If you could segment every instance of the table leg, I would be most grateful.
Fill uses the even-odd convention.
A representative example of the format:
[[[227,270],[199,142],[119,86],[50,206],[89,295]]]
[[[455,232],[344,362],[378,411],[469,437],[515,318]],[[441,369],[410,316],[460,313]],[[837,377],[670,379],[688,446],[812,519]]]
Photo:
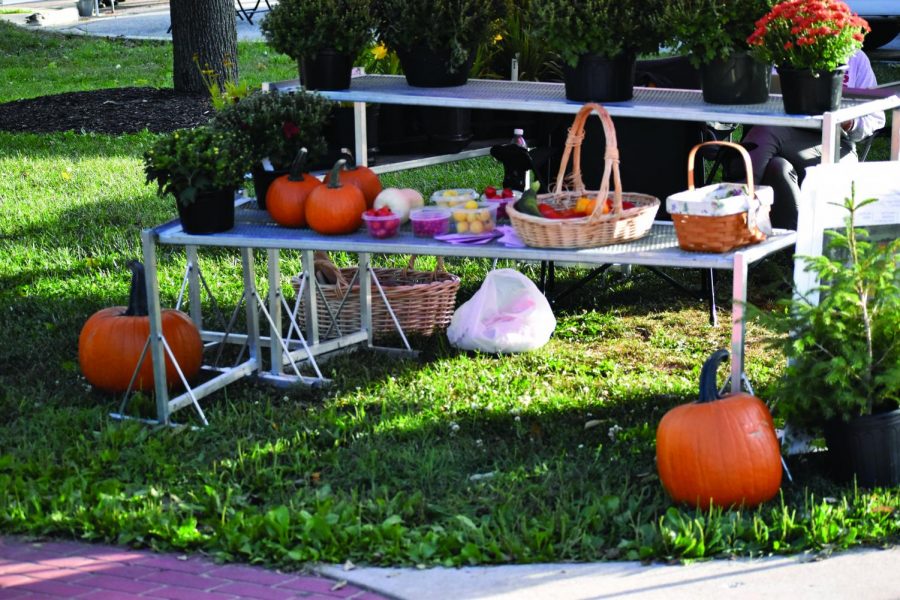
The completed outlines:
[[[281,337],[282,323],[282,312],[281,291],[279,267],[279,249],[268,249],[267,253],[268,273],[268,308],[274,327],[269,336],[270,340],[271,361],[270,370],[273,375],[280,375],[283,371],[283,347],[276,341]]]
[[[368,166],[367,145],[366,102],[354,102],[354,115],[355,151],[355,161],[357,165]]]
[[[163,338],[157,267],[157,259],[155,239],[155,233],[151,230],[144,230],[141,235],[143,248],[150,331],[150,348],[154,369],[154,382],[157,410],[157,422],[163,425],[169,425],[169,398],[167,386],[165,364],[165,352],[163,344]]]
[[[900,109],[894,109],[892,112],[891,133],[890,152],[890,160],[895,161],[900,159]]]
[[[358,271],[360,294],[360,317],[361,327],[368,332],[368,343],[369,347],[373,347],[373,330],[371,304],[372,299],[371,294],[371,276],[369,271],[370,261],[370,254],[361,252],[358,255]]]
[[[320,340],[319,326],[317,317],[318,313],[317,303],[318,299],[317,283],[315,275],[314,258],[314,251],[310,250],[305,250],[301,252],[302,269],[306,279],[306,285],[304,290],[305,298],[306,338],[309,345],[317,345]]]
[[[746,313],[748,266],[747,260],[743,252],[735,252],[733,260],[732,328],[731,344],[732,348],[731,379],[731,393],[739,393],[741,390],[744,368],[745,319]]]
[[[822,141],[821,164],[831,164],[839,162],[840,158],[839,151],[840,151],[838,129],[839,125],[835,120],[832,113],[828,112],[823,114],[822,131]]]
[[[201,286],[199,274],[198,250],[196,246],[186,246],[186,253],[189,266],[188,277],[189,313],[198,330],[202,331],[203,327],[202,320],[202,309],[200,293],[201,291]]]
[[[257,371],[261,370],[260,350],[260,333],[258,317],[257,302],[259,301],[255,281],[253,250],[249,248],[241,248],[244,288],[246,296],[247,343],[249,359],[255,361]]]

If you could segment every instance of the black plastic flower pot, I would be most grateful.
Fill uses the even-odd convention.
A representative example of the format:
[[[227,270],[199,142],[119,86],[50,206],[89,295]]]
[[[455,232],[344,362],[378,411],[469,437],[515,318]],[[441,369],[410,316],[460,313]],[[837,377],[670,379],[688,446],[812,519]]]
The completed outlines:
[[[260,165],[256,165],[251,171],[258,209],[266,210],[266,195],[269,188],[276,178],[289,173],[289,169],[266,170]]]
[[[420,107],[419,112],[423,127],[428,137],[429,148],[437,153],[455,153],[464,149],[473,137],[471,121],[471,109],[464,108]]]
[[[744,51],[735,51],[726,59],[716,59],[700,66],[702,94],[704,101],[708,103],[725,105],[762,103],[768,101],[771,76],[771,65],[760,62]]]
[[[342,53],[332,50],[323,50],[311,57],[304,57],[299,61],[300,81],[307,90],[342,90],[350,88],[353,57],[348,54]]]
[[[892,411],[854,418],[847,422],[836,420],[827,423],[824,432],[832,475],[840,481],[847,481],[855,476],[859,486],[867,487],[900,485],[900,409]]]
[[[846,70],[846,66],[834,71],[815,71],[807,69],[796,69],[784,66],[778,69],[785,113],[793,114],[817,115],[838,109],[841,105],[843,80]]]
[[[415,87],[424,87],[428,88],[460,86],[466,84],[474,60],[475,52],[470,52],[469,57],[465,63],[451,72],[449,64],[452,55],[449,48],[436,51],[424,46],[406,49],[398,49],[397,53],[408,84]]]
[[[582,102],[605,102],[626,101],[633,97],[636,57],[631,53],[625,53],[611,59],[603,56],[590,54],[581,56],[576,67],[564,65],[565,96],[568,100]]]
[[[208,234],[224,232],[234,227],[235,209],[234,205],[235,197],[235,189],[225,189],[202,192],[198,192],[193,202],[187,205],[176,202],[180,220],[185,233],[194,234]]]

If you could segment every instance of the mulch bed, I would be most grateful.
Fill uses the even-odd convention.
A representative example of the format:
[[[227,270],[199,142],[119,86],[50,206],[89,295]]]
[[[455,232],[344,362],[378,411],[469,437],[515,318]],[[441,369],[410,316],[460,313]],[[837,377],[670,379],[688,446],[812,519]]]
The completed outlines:
[[[178,93],[172,89],[160,89],[145,87],[128,87],[52,95],[0,104],[0,130],[16,132],[46,133],[70,130],[81,133],[93,132],[116,135],[139,132],[145,129],[157,133],[198,126],[207,122],[214,111],[206,95]]]

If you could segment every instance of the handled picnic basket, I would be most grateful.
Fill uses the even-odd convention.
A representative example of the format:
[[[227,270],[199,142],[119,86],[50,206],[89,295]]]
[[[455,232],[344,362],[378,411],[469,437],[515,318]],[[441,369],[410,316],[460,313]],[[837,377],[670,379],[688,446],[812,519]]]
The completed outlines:
[[[627,242],[641,238],[649,232],[660,204],[659,199],[647,194],[622,192],[618,150],[614,125],[607,111],[598,103],[588,103],[583,106],[577,114],[569,131],[555,186],[551,187],[551,193],[538,195],[538,201],[560,210],[574,207],[580,197],[585,196],[596,199],[594,211],[586,217],[570,219],[552,219],[525,214],[516,210],[512,204],[507,205],[507,213],[516,232],[527,246],[547,248],[588,248]],[[581,172],[581,151],[586,120],[595,111],[602,121],[606,139],[603,175],[599,191],[586,191]],[[612,209],[605,212],[606,200],[609,196],[612,177]],[[572,161],[572,171],[567,183],[565,173],[570,157]],[[631,207],[623,208],[624,201],[631,203]]]
[[[459,277],[446,271],[442,257],[438,257],[434,271],[415,270],[416,256],[411,256],[406,268],[374,268],[375,274],[405,334],[430,336],[448,326],[455,308],[456,296],[460,282]],[[317,316],[320,334],[324,340],[361,329],[359,296],[360,292],[356,267],[338,268],[325,253],[317,252],[313,269],[334,283],[324,283],[317,281],[316,285],[323,294],[317,296]],[[397,334],[397,329],[374,282],[371,288],[372,329],[374,338]],[[306,326],[305,299],[301,299],[297,320],[302,328]],[[299,291],[300,277],[293,277],[292,282],[295,292]]]
[[[709,141],[694,145],[688,156],[688,190],[671,195],[667,200],[666,204],[674,225],[680,248],[688,251],[721,253],[766,240],[766,231],[770,232],[768,213],[775,194],[770,186],[754,186],[751,159],[745,148],[739,144],[727,141]],[[694,185],[694,163],[697,152],[701,147],[717,145],[734,149],[742,156],[746,174],[746,183],[718,183],[696,189]],[[697,214],[702,211],[710,214]]]

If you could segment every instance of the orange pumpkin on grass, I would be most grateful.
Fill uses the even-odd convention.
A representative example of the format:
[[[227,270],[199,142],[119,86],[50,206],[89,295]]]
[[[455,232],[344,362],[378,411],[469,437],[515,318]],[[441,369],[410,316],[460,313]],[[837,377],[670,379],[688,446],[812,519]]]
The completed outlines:
[[[674,408],[664,415],[657,429],[657,466],[662,484],[675,501],[706,509],[712,504],[724,508],[735,506],[752,506],[770,500],[780,489],[782,471],[780,448],[771,414],[763,402],[757,397],[744,393],[719,396],[716,386],[716,367],[729,356],[726,350],[718,350],[704,364],[701,371],[699,401]]]
[[[105,308],[93,314],[85,323],[79,336],[78,349],[80,367],[88,382],[102,390],[113,393],[125,392],[135,371],[150,334],[144,267],[139,261],[132,261],[128,265],[132,272],[129,305]],[[198,329],[187,315],[175,309],[165,309],[161,311],[163,335],[186,379],[191,380],[199,372],[202,361],[203,344]],[[152,390],[154,386],[153,363],[150,349],[148,349],[134,382],[132,390]],[[172,387],[181,381],[168,353],[165,358],[167,384]]]

